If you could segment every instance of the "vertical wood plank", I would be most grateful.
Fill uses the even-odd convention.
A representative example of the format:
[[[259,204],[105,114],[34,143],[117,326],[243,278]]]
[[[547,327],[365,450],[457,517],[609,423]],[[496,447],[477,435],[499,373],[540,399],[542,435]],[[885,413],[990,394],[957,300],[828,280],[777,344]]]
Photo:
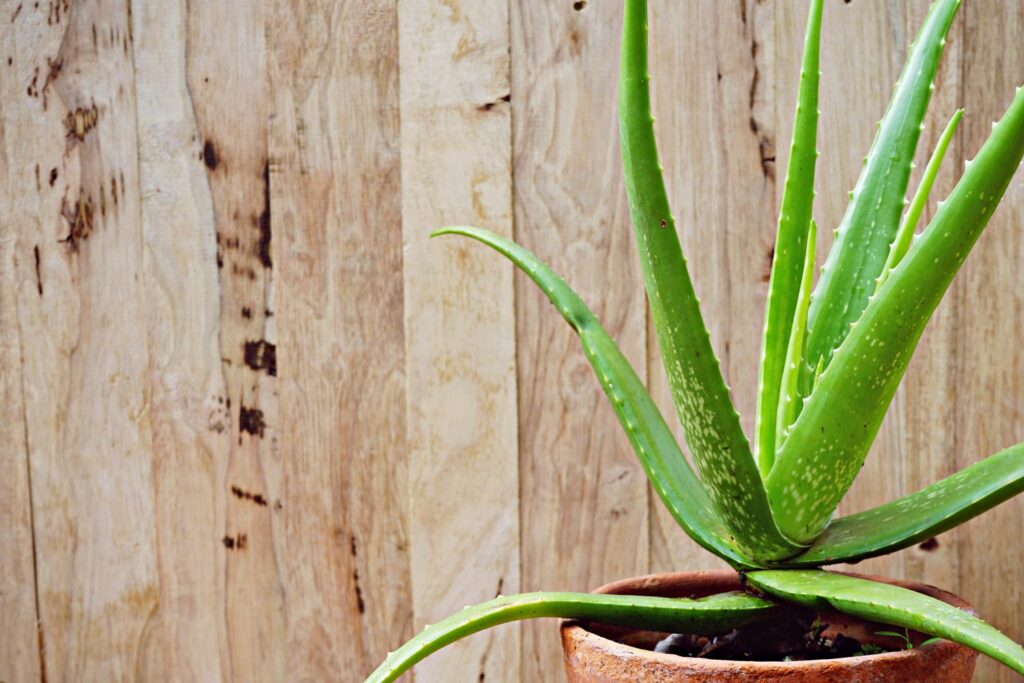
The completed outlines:
[[[4,42],[17,88],[5,114],[5,135],[18,144],[7,146],[10,188],[15,198],[9,214],[19,232],[16,248],[19,317],[37,561],[42,677],[51,681],[121,680],[135,676],[140,643],[146,639],[157,602],[153,499],[150,490],[152,450],[146,383],[148,360],[141,281],[143,251],[138,186],[136,107],[128,4],[110,0],[70,4],[66,2],[17,6],[4,16],[12,22]]]
[[[271,160],[271,203],[274,211],[276,280],[277,359],[281,384],[281,498],[285,507],[277,514],[287,612],[289,677],[305,680],[361,680],[413,633],[407,533],[407,453],[403,316],[397,6],[395,0],[364,0],[342,3],[301,0],[278,0],[269,16],[272,105],[270,136]]]
[[[774,122],[770,108],[774,87],[770,65],[773,46],[770,11],[760,4],[746,0],[738,3],[701,2],[659,3],[651,8],[651,50],[652,96],[661,158],[683,248],[705,320],[746,433],[752,435],[763,306],[774,233],[775,195]],[[653,495],[651,566],[658,571],[722,567],[722,563],[689,540]],[[678,423],[651,326],[650,331],[650,385],[670,425]],[[690,40],[678,40],[680,26],[701,27]]]
[[[4,481],[4,494],[0,499],[0,680],[15,681],[38,679],[41,673],[36,596],[35,565],[25,407],[23,397],[22,355],[18,316],[19,270],[18,265],[19,227],[6,215],[0,218],[0,481]],[[9,181],[9,164],[13,156],[7,132],[9,124],[6,115],[0,115],[0,188],[6,208],[18,205],[17,190]],[[5,102],[15,101],[19,96],[13,66],[0,62],[0,90]],[[0,33],[4,45],[10,45],[9,24],[0,24]]]
[[[232,679],[250,681],[277,681],[287,676],[284,603],[272,530],[273,506],[257,504],[254,496],[276,501],[281,497],[274,487],[279,466],[277,380],[272,368],[276,339],[273,315],[273,244],[267,130],[265,19],[262,3],[234,4],[201,2],[188,3],[186,76],[199,134],[193,151],[204,164],[215,218],[216,261],[219,269],[220,301],[219,343],[231,448],[218,469],[217,531],[220,555],[221,591],[228,644],[227,663]]]
[[[645,371],[645,303],[620,168],[615,90],[617,71],[621,7],[615,3],[540,3],[524,0],[512,4],[512,92],[516,239],[563,275],[595,312],[642,377]],[[531,281],[517,273],[516,280],[523,590],[588,590],[611,580],[644,573],[648,565],[647,487],[645,477],[574,335]],[[548,621],[523,624],[522,680],[561,681],[561,653],[555,625]]]
[[[512,267],[499,256],[470,240],[449,237],[432,243],[426,238],[430,229],[450,223],[475,223],[507,235],[512,233],[508,14],[506,1],[488,3],[431,0],[399,3],[402,192],[408,421],[411,566],[416,629],[466,605],[519,590],[519,491],[516,434],[516,390]],[[459,643],[419,665],[421,680],[519,680],[519,625],[510,625]]]
[[[1024,316],[1024,179],[1019,169],[1003,201],[958,277],[957,348],[954,356],[956,379],[955,408],[957,469],[966,466],[995,451],[1024,440],[1024,358],[1021,341]],[[1012,97],[1014,88],[1024,82],[1024,3],[971,3],[963,7],[965,30],[962,101],[968,106],[962,125],[963,159],[971,159],[992,130],[990,122],[1001,117]],[[1017,641],[1024,639],[1024,613],[1020,610],[1024,572],[1020,562],[1021,540],[1024,536],[1024,502],[1018,497],[965,526],[960,537],[960,591],[985,618]],[[1020,680],[1016,674],[986,658],[980,658],[976,678],[999,683]]]
[[[230,679],[229,640],[224,621],[222,517],[226,501],[223,476],[235,431],[228,406],[218,338],[221,318],[215,219],[205,163],[199,156],[200,138],[186,76],[186,2],[132,1],[136,91],[138,95],[138,145],[145,261],[146,318],[150,356],[150,409],[154,444],[153,483],[156,517],[160,607],[140,658],[142,679],[158,679],[172,671],[180,680]]]

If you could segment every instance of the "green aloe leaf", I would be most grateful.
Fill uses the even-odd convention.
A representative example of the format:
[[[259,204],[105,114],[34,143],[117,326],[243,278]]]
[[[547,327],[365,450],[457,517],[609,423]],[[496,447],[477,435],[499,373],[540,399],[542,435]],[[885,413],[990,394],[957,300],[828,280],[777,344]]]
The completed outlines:
[[[1000,201],[1024,154],[1024,92],[1021,88],[973,162],[969,162],[962,177],[946,201],[941,202],[932,221],[877,292],[821,376],[777,456],[777,461],[766,482],[777,524],[789,537],[810,543],[823,531],[837,504],[858,473],[928,320]]]
[[[833,354],[848,334],[851,324],[859,318],[875,288],[899,225],[914,156],[932,89],[932,84],[945,43],[945,37],[962,0],[937,0],[931,9],[912,47],[862,171],[811,300],[806,345],[808,368],[801,380],[801,390],[804,396],[810,393],[814,369],[821,358],[827,368]]]
[[[658,160],[650,106],[649,77],[647,70],[647,9],[645,0],[626,0],[620,78],[620,134],[625,179],[644,280],[667,377],[692,456],[719,514],[739,542],[755,559],[779,559],[796,554],[803,547],[787,540],[778,530],[773,521],[761,477],[721,373],[679,243]]]
[[[875,508],[841,518],[832,523],[807,551],[785,562],[785,566],[811,566],[856,561],[896,551],[935,536],[955,527],[1024,491],[1024,443],[1020,443],[986,458],[942,480],[913,493]]]
[[[568,285],[532,253],[509,240],[479,228],[456,226],[437,231],[433,235],[458,234],[478,240],[504,255],[531,278],[546,295],[579,337],[584,350],[653,487],[677,522],[696,542],[736,567],[751,566],[751,562],[733,540],[718,515],[702,484],[688,464],[667,424],[631,365],[588,307]]]
[[[670,632],[698,632],[712,635],[727,632],[739,626],[770,615],[778,609],[778,605],[769,600],[743,593],[724,593],[700,599],[578,593],[539,592],[500,597],[474,606],[468,606],[462,611],[426,628],[393,653],[366,679],[366,683],[387,683],[394,680],[428,655],[455,641],[490,627],[518,620],[547,617],[581,619],[613,625]]]
[[[860,618],[903,627],[963,644],[991,657],[1024,675],[1024,648],[985,622],[968,612],[936,599],[908,589],[850,576],[817,570],[769,570],[752,572],[746,575],[750,584],[774,597],[812,607],[828,607]]]
[[[766,476],[774,462],[777,441],[780,392],[787,365],[787,352],[793,332],[791,328],[802,288],[802,277],[814,196],[815,167],[817,158],[816,139],[818,115],[819,62],[822,10],[823,0],[812,0],[808,16],[793,135],[778,224],[776,241],[767,297],[759,374],[755,437],[758,461],[762,475]]]
[[[798,389],[798,379],[803,363],[803,356],[806,320],[814,269],[817,229],[816,225],[812,219],[808,237],[806,241],[802,277],[796,307],[793,314],[792,329],[789,340],[784,369],[780,386],[780,395],[777,411],[776,441],[773,447],[773,463],[775,449],[780,447],[798,411],[798,405],[801,400]],[[766,462],[762,459],[762,466]]]
[[[888,274],[901,260],[909,248],[922,212],[926,204],[935,179],[940,168],[946,152],[963,114],[963,109],[959,109],[954,114],[944,130],[923,175],[921,182],[894,241],[890,249],[889,255],[879,280],[878,287],[884,281]]]

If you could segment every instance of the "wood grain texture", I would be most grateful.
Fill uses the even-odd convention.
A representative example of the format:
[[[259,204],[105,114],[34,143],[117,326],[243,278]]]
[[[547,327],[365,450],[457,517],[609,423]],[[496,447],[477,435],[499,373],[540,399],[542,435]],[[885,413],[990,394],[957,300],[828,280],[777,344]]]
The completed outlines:
[[[504,1],[481,3],[452,0],[401,3],[399,7],[402,184],[410,517],[410,557],[416,630],[470,604],[519,590],[519,484],[516,434],[515,322],[511,265],[479,244],[453,237],[429,241],[429,230],[449,223],[470,223],[511,235],[512,203],[508,9]],[[417,667],[421,681],[519,680],[519,624],[512,624],[455,644]]]
[[[0,681],[360,681],[392,649],[426,624],[495,594],[537,589],[583,590],[633,573],[722,566],[685,537],[649,490],[572,334],[532,285],[494,252],[462,238],[426,239],[431,228],[470,223],[511,235],[551,264],[582,294],[649,384],[671,425],[677,425],[639,278],[619,166],[615,96],[621,2],[506,0],[261,0],[243,4],[198,0],[0,0],[0,482]],[[651,1],[651,73],[660,153],[692,276],[745,429],[752,433],[759,343],[782,175],[786,168],[806,10],[803,0]],[[934,481],[1023,438],[1024,179],[1019,177],[926,331],[879,439],[842,511],[861,510]],[[826,0],[817,198],[820,265],[927,2]],[[958,105],[968,109],[921,224],[955,182],[1024,78],[1024,2],[966,1],[950,34],[911,182],[912,191],[943,125]],[[1014,501],[929,543],[856,567],[953,588],[1011,637],[1024,641],[1020,589],[1024,502]],[[409,678],[424,681],[556,681],[563,675],[552,622],[481,633],[423,662]],[[976,681],[1016,681],[1007,669],[981,659]]]
[[[402,272],[402,208],[399,159],[398,23],[396,3],[367,0],[342,3],[283,0],[274,3],[270,18],[272,115],[270,132],[272,221],[275,229],[277,368],[281,383],[280,510],[276,513],[286,605],[289,676],[296,680],[360,680],[412,634],[412,598],[408,560],[404,334]]]
[[[128,5],[112,1],[25,6],[11,21],[4,43],[20,61],[20,86],[6,133],[18,141],[8,158],[19,264],[18,313],[22,340],[26,419],[31,465],[33,516],[37,547],[37,577],[42,663],[46,680],[122,680],[136,675],[138,643],[146,637],[158,601],[153,497],[150,490],[153,453],[146,385],[147,359],[142,288],[142,238],[139,206],[135,98]]]
[[[956,351],[952,356],[955,375],[955,467],[959,469],[993,452],[1024,439],[1024,354],[1021,342],[1024,321],[1024,178],[1019,170],[1003,201],[962,270],[957,285]],[[1001,117],[1012,96],[1013,88],[1024,83],[1024,9],[1023,3],[968,3],[964,8],[965,36],[961,77],[962,100],[967,107],[961,136],[963,159],[972,159],[991,131],[991,122]],[[983,617],[1018,641],[1024,640],[1024,613],[1021,609],[1024,578],[1020,545],[1024,532],[1024,500],[1017,498],[965,526],[959,536],[959,590]],[[1016,674],[984,658],[979,663],[976,678],[980,681],[1006,682],[1020,680]]]
[[[616,43],[621,29],[620,7],[602,2],[577,11],[570,3],[545,4],[524,0],[514,4],[512,16],[512,103],[514,114],[515,239],[563,274],[588,303],[641,375],[645,372],[645,302],[619,165],[616,100],[611,90],[618,73],[618,53],[606,47]],[[645,477],[575,336],[532,282],[517,273],[516,294],[520,446],[522,551],[522,590],[578,590],[591,588],[647,570],[647,487]],[[521,678],[533,681],[560,681],[560,648],[552,621],[524,624]]]
[[[171,670],[182,680],[196,681],[230,675],[230,635],[225,628],[223,517],[227,500],[224,477],[236,425],[230,415],[218,339],[221,317],[220,285],[217,264],[216,222],[206,165],[199,155],[200,138],[187,79],[187,2],[133,1],[132,10],[136,83],[138,94],[139,176],[145,261],[146,318],[150,356],[149,384],[153,438],[153,482],[159,579],[159,606],[150,635],[140,653],[141,677],[154,679]]]
[[[266,92],[265,9],[261,2],[237,6],[213,2],[186,3],[186,80],[199,134],[192,151],[204,165],[213,207],[220,302],[218,335],[229,447],[218,464],[217,524],[222,582],[218,597],[222,597],[228,649],[224,655],[230,676],[241,681],[279,681],[287,675],[284,599],[273,530],[271,506],[252,504],[256,494],[277,502],[280,492],[273,489],[280,466],[277,379],[268,369],[275,344],[272,220],[269,206],[268,105]]]
[[[19,238],[17,225],[9,214],[0,219],[0,481],[4,481],[4,494],[0,499],[0,635],[0,681],[34,680],[40,678],[35,572],[35,564],[25,407],[21,344],[18,315],[19,272],[18,255]],[[5,207],[17,204],[18,188],[10,183],[9,163],[13,156],[6,130],[11,125],[6,116],[0,116],[0,186]],[[9,68],[0,81],[0,93],[7,102],[15,97],[16,80]],[[0,23],[0,33],[5,43],[10,37],[8,25]]]
[[[13,213],[18,226],[19,312],[35,534],[41,651],[45,680],[122,680],[137,676],[137,655],[158,603],[153,501],[150,494],[152,447],[146,379],[148,360],[142,281],[143,257],[138,180],[135,92],[128,5],[108,1],[25,6],[14,20],[11,55],[17,55],[22,88],[12,106],[15,123],[5,131],[19,141],[8,160],[17,198]]]

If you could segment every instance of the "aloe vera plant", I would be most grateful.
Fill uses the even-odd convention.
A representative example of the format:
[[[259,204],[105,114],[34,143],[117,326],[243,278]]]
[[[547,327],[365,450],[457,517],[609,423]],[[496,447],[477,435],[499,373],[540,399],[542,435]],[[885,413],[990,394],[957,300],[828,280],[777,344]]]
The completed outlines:
[[[436,233],[470,236],[504,255],[534,280],[577,334],[588,359],[654,489],[687,535],[745,575],[748,592],[698,600],[563,593],[536,593],[500,598],[468,609],[428,628],[388,657],[368,681],[390,681],[430,653],[456,639],[506,621],[544,616],[588,619],[618,625],[713,634],[765,616],[784,605],[826,606],[852,615],[961,642],[1024,674],[1024,648],[975,616],[908,589],[824,571],[821,566],[871,557],[904,548],[947,530],[1012,497],[1024,489],[1024,443],[1010,447],[928,487],[876,508],[833,520],[835,509],[858,473],[927,322],[1003,196],[1024,155],[1024,90],[1018,87],[1010,106],[923,231],[914,234],[937,172],[963,113],[956,112],[940,139],[912,201],[906,199],[911,167],[945,40],[961,0],[936,0],[914,42],[816,285],[813,280],[816,227],[813,219],[822,0],[810,0],[791,153],[781,202],[776,245],[767,298],[753,445],[745,436],[714,353],[678,239],[658,159],[650,105],[646,0],[625,0],[619,93],[621,149],[627,190],[644,281],[669,384],[696,470],[692,469],[640,378],[586,305],[567,284],[527,250],[484,229],[452,226]]]

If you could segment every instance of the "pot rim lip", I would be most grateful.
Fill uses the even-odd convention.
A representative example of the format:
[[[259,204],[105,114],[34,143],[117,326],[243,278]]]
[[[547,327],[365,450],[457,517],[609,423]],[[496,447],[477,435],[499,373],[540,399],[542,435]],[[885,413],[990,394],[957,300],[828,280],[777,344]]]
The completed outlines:
[[[588,630],[583,620],[561,619],[560,629],[563,639],[570,638],[578,642],[590,641],[588,646],[609,650],[619,650],[634,657],[692,668],[697,667],[716,669],[731,668],[739,664],[753,673],[764,671],[814,669],[823,665],[856,667],[869,661],[880,665],[915,658],[945,659],[962,650],[977,656],[976,650],[944,638],[927,646],[868,655],[788,662],[769,660],[734,660],[691,657],[657,652],[624,644]],[[605,584],[591,592],[621,594],[640,583],[657,584],[672,580],[707,578],[723,579],[739,575],[732,569],[672,572],[641,575]],[[928,584],[894,579],[877,575],[843,571],[834,571],[840,574],[882,582],[907,588],[935,597],[977,616],[973,607],[957,595]]]

